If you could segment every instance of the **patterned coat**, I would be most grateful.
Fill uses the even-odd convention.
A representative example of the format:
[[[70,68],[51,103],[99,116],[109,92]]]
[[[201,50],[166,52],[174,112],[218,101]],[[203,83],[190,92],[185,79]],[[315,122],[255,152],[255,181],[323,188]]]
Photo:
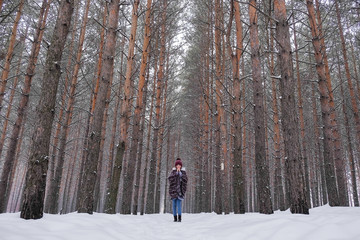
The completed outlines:
[[[185,170],[181,170],[181,173],[179,173],[175,170],[177,169],[173,169],[169,177],[168,176],[169,182],[169,193],[172,199],[178,198],[182,200],[184,198],[187,187],[187,184],[188,178]]]

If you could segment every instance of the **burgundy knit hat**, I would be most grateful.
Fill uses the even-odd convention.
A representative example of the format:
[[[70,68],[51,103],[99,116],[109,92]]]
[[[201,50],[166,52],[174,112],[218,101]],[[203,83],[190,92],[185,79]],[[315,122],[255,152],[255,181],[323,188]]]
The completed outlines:
[[[177,158],[175,162],[175,168],[177,165],[181,165],[182,168],[182,162],[180,158]]]

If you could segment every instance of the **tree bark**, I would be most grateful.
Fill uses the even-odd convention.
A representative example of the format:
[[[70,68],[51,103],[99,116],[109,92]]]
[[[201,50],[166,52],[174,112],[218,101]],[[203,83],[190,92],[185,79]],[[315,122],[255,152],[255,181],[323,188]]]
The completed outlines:
[[[340,12],[338,4],[339,0],[335,0],[335,5],[339,32],[341,41],[342,51],[345,69],[346,77],[350,94],[351,100],[352,109],[355,121],[356,129],[356,135],[358,143],[360,143],[360,119],[356,96],[352,81],[348,60],[346,46],[341,19]],[[337,180],[339,191],[339,198],[341,206],[348,206],[347,197],[347,191],[345,171],[345,164],[343,158],[336,158],[336,172]],[[359,146],[357,150],[360,150]]]
[[[272,105],[273,109],[274,135],[274,153],[275,163],[274,196],[274,204],[275,210],[279,209],[282,211],[286,211],[285,202],[285,197],[283,185],[282,165],[281,152],[280,126],[278,102],[276,81],[278,81],[273,77],[271,77],[272,81]],[[275,76],[274,50],[274,37],[273,22],[271,19],[269,20],[270,26],[269,48],[270,52],[269,67],[270,75]],[[271,15],[271,0],[270,2],[269,11],[269,15]]]
[[[87,0],[83,17],[83,20],[79,38],[79,42],[76,56],[76,60],[73,71],[68,101],[66,107],[65,117],[64,124],[61,135],[60,140],[59,154],[55,170],[55,174],[50,182],[48,199],[49,203],[49,213],[55,214],[59,212],[58,208],[59,202],[60,190],[60,186],[62,179],[64,162],[65,160],[65,149],[71,123],[72,122],[73,108],[75,100],[75,96],[76,88],[78,80],[78,75],[80,68],[82,54],[87,22],[89,9],[90,5],[90,0]]]
[[[308,204],[308,206],[311,202],[310,197],[311,192],[309,174],[309,162],[308,158],[307,145],[305,137],[305,125],[304,118],[302,89],[302,85],[300,77],[299,56],[296,32],[295,16],[294,14],[292,15],[293,21],[293,29],[295,50],[296,68],[297,91],[298,101],[299,116],[300,124],[301,140],[302,152],[303,160],[303,164],[305,172],[304,176],[305,178],[305,189],[306,201]]]
[[[71,169],[70,176],[68,176],[69,180],[68,186],[66,188],[64,192],[64,199],[62,208],[63,212],[67,213],[72,211],[71,206],[72,199],[71,188],[75,188],[76,184],[75,177],[78,175],[74,174],[76,168],[75,167],[78,161],[77,158],[79,151],[79,147],[81,143],[81,141],[77,139],[75,146],[73,153],[74,153],[71,159],[69,164]],[[82,128],[81,121],[79,121],[77,128],[77,132],[76,136],[80,136],[81,126]]]
[[[256,170],[257,192],[259,208],[259,213],[272,214],[273,212],[271,200],[270,186],[269,171],[269,166],[266,158],[265,145],[265,129],[263,99],[263,82],[261,76],[260,47],[258,33],[256,6],[256,0],[250,0],[249,10],[250,28],[251,59],[252,65],[253,86],[254,100],[254,114],[255,122],[254,120],[255,130],[255,156]]]
[[[132,199],[134,188],[134,179],[137,159],[136,157],[139,139],[140,119],[140,115],[142,107],[143,101],[142,102],[145,80],[145,78],[147,55],[148,54],[147,49],[149,44],[150,36],[150,16],[151,0],[150,3],[148,2],[146,15],[144,43],[143,46],[143,51],[140,69],[140,76],[139,80],[138,93],[136,101],[136,105],[134,114],[132,138],[132,143],[130,149],[130,156],[127,163],[125,170],[124,180],[122,209],[122,214],[131,214],[132,206]],[[127,68],[127,73],[125,83],[125,92],[129,91],[131,79],[131,73],[132,69],[131,66],[133,61],[134,53],[134,45],[129,45],[129,56]],[[134,44],[135,40],[137,23],[137,9],[140,1],[135,1],[134,4],[132,24],[132,31],[130,40],[134,40],[129,44]],[[129,108],[131,104],[130,99],[126,99],[127,95],[125,93],[125,97],[122,108],[123,117],[124,121],[130,121],[128,120],[131,109]],[[127,122],[124,129],[124,122],[122,122],[122,127],[121,131],[126,137],[127,126]]]
[[[131,103],[132,99],[131,98],[132,93],[131,86],[132,88],[131,78],[133,71],[134,50],[136,37],[137,26],[138,16],[138,12],[139,0],[135,0],[133,6],[131,26],[131,30],[129,42],[129,47],[127,59],[127,68],[125,81],[124,88],[124,98],[121,105],[120,132],[120,144],[125,146],[124,151],[131,147],[126,144],[130,142],[127,140],[128,132],[128,128],[130,120],[131,108],[132,104]],[[127,160],[125,156],[125,161],[123,173],[124,177],[124,182],[122,194],[122,202],[121,213],[126,214],[131,214],[131,204],[133,189],[133,185],[134,173],[132,170],[133,166],[135,166],[135,159],[128,159]],[[129,172],[127,166],[129,162],[130,171]],[[124,152],[119,155],[125,154]]]
[[[313,181],[315,185],[319,186],[319,195],[321,196],[318,201],[321,206],[321,200],[324,205],[327,204],[327,194],[325,178],[325,173],[323,155],[321,151],[320,137],[319,124],[317,110],[317,99],[320,97],[317,97],[316,93],[318,90],[316,87],[316,83],[312,82],[311,85],[311,89],[312,93],[311,97],[312,105],[312,111],[314,126],[315,154],[314,159],[315,157],[315,174],[317,177]],[[311,53],[311,48],[309,44],[308,48],[308,52],[309,62],[308,69],[309,75],[308,80],[310,81],[314,75],[313,70],[312,58]]]
[[[234,207],[234,212],[237,214],[241,214],[245,213],[245,193],[243,169],[242,156],[242,151],[241,116],[242,118],[241,109],[241,98],[240,65],[240,61],[243,51],[243,41],[241,15],[239,3],[235,1],[232,1],[234,12],[236,27],[236,50],[234,55],[230,46],[230,37],[231,23],[228,30],[227,38],[229,51],[232,62],[233,82],[234,80],[233,89],[234,93],[233,107],[232,105],[233,113],[234,136],[233,171],[233,177]],[[232,16],[230,19],[232,20]]]
[[[150,183],[149,179],[151,173],[152,175],[151,169],[152,165],[152,161],[149,157],[150,153],[150,143],[151,131],[153,123],[153,115],[154,101],[156,97],[157,81],[156,72],[157,74],[158,68],[158,58],[156,53],[153,54],[157,57],[155,57],[154,66],[154,78],[152,96],[150,108],[150,113],[148,125],[147,143],[146,150],[144,169],[144,176],[145,174],[144,180],[143,193],[142,204],[140,204],[144,207],[142,208],[141,215],[143,215],[145,211],[147,213],[151,213],[153,210],[153,206],[152,208],[148,210],[149,205],[148,207],[147,201],[147,197],[149,193],[149,187]],[[156,37],[156,41],[154,50],[156,51],[158,48],[159,37]],[[149,164],[149,172],[147,175],[147,167]]]
[[[45,71],[42,82],[42,88],[39,103],[36,112],[36,122],[35,131],[32,138],[31,148],[25,185],[21,214],[21,218],[28,219],[38,219],[43,217],[43,205],[46,183],[46,176],[48,168],[50,139],[51,135],[52,125],[55,113],[55,107],[56,95],[58,87],[58,83],[61,75],[61,68],[60,64],[67,36],[69,31],[74,5],[74,1],[68,0],[61,2],[58,17],[56,21],[54,32],[48,52],[45,67]]]
[[[103,187],[102,185],[101,187],[101,180],[103,172],[104,150],[105,140],[107,133],[107,123],[109,115],[108,113],[110,101],[111,101],[111,87],[109,87],[106,98],[105,102],[104,115],[102,124],[101,137],[100,144],[99,157],[97,165],[97,176],[95,184],[94,197],[95,204],[94,209],[96,209],[96,211],[99,211],[101,200],[100,192],[102,191]],[[112,86],[113,79],[113,75],[114,67],[111,74],[109,86],[111,86]]]
[[[106,39],[104,46],[103,58],[102,62],[100,82],[94,110],[93,120],[90,125],[90,129],[88,139],[88,150],[85,154],[84,171],[81,180],[80,192],[78,213],[87,213],[92,214],[94,209],[94,191],[97,174],[97,162],[99,158],[102,125],[104,116],[104,111],[106,103],[106,99],[110,82],[113,67],[116,43],[116,33],[118,24],[119,10],[119,0],[113,0],[109,5],[109,10]]]
[[[139,77],[138,90],[135,109],[133,122],[132,141],[129,160],[128,165],[128,174],[135,173],[135,167],[137,163],[139,170],[140,166],[137,162],[141,162],[141,158],[137,158],[138,153],[143,150],[140,148],[138,152],[138,143],[143,140],[140,137],[140,130],[141,116],[142,110],[145,106],[146,100],[143,100],[146,83],[145,78],[147,66],[148,57],[150,48],[151,30],[150,26],[151,20],[151,8],[152,0],[148,0],[147,3],[146,13],[145,20],[144,39],[142,53],[140,70]],[[132,214],[136,215],[138,210],[137,203],[137,198],[134,199],[133,209]],[[126,190],[127,194],[132,195],[132,187]],[[132,186],[134,178],[130,178],[129,186]],[[135,195],[137,194],[139,189],[136,186],[135,191]],[[140,171],[137,171],[137,178],[139,178]],[[134,185],[137,186],[137,184]]]
[[[221,35],[221,30],[222,11],[220,3],[220,0],[215,0],[215,49],[215,74],[216,78],[215,82],[216,94],[216,122],[215,143],[216,147],[215,151],[216,159],[216,176],[215,199],[215,212],[218,214],[222,214],[223,210],[223,170],[224,163],[221,159],[221,146],[224,144],[221,139],[222,129],[222,124],[225,124],[225,119],[224,119],[222,103],[221,96],[222,86],[221,79],[223,78],[221,56],[222,56]]]
[[[157,82],[155,110],[155,116],[153,136],[152,146],[153,148],[151,153],[149,174],[149,178],[147,199],[146,212],[149,213],[159,213],[155,211],[157,209],[155,200],[156,194],[156,187],[155,182],[156,178],[157,164],[160,163],[157,154],[158,145],[159,141],[160,117],[161,103],[161,95],[163,87],[164,77],[165,54],[166,46],[166,24],[167,4],[167,0],[164,0],[163,4],[162,15],[161,35],[160,44],[159,65],[159,69],[157,73]]]
[[[147,67],[147,79],[143,88],[144,90],[143,104],[142,111],[141,115],[142,115],[141,119],[139,135],[140,143],[139,141],[137,160],[137,166],[136,168],[137,170],[135,186],[134,201],[133,213],[136,214],[138,213],[140,209],[143,209],[143,203],[142,205],[140,201],[140,206],[138,205],[140,193],[140,191],[142,192],[140,185],[141,185],[141,180],[144,180],[142,181],[143,183],[146,176],[146,172],[142,170],[142,158],[143,150],[144,138],[145,118],[146,108],[143,106],[146,106],[147,100],[147,87],[149,79],[149,67]],[[150,55],[148,58],[148,62],[150,62]],[[145,170],[146,168],[146,164],[144,164]]]
[[[341,94],[343,100],[342,103],[342,109],[344,116],[345,125],[346,131],[346,136],[348,147],[349,164],[351,177],[351,181],[352,189],[354,204],[355,206],[359,207],[359,202],[357,188],[356,174],[355,165],[355,161],[353,151],[353,145],[351,139],[350,126],[346,105],[346,97],[344,93],[343,86],[344,85],[340,84]],[[339,58],[338,60],[338,75],[339,79],[342,84],[342,75],[340,67]]]
[[[313,0],[306,0],[307,7],[309,15],[309,21],[311,29],[312,37],[312,42],[314,49],[315,53],[316,69],[319,81],[320,99],[322,115],[324,136],[324,149],[323,153],[324,155],[326,180],[329,202],[330,206],[339,206],[340,204],[336,182],[334,164],[333,152],[332,150],[334,146],[332,140],[333,136],[332,131],[331,114],[334,110],[331,106],[329,102],[329,93],[323,60],[323,51],[324,47],[320,40],[320,35],[317,26],[314,7]]]
[[[66,107],[66,97],[68,93],[68,87],[70,75],[68,71],[65,75],[65,81],[61,98],[61,103],[57,119],[56,130],[54,134],[52,146],[51,157],[49,161],[49,167],[47,179],[47,193],[50,185],[50,181],[54,181],[53,180],[55,173],[56,158],[58,154],[58,148],[59,138],[63,124],[63,120],[64,110]],[[72,26],[72,34],[70,46],[68,52],[69,52],[68,57],[66,69],[71,69],[72,63],[73,54],[73,50],[75,43],[75,38],[78,21],[79,15],[79,10],[80,8],[78,3],[75,7],[75,18],[74,22]],[[48,194],[47,194],[45,198],[45,205],[44,212],[48,213],[49,207]]]
[[[79,206],[80,189],[81,181],[81,177],[84,171],[84,165],[85,159],[87,155],[86,153],[88,148],[88,138],[90,127],[91,122],[92,124],[95,106],[95,105],[99,89],[101,73],[103,62],[104,45],[105,37],[105,27],[101,27],[100,37],[99,54],[97,63],[97,67],[94,74],[95,76],[93,80],[94,88],[91,95],[90,100],[89,112],[86,125],[86,129],[84,135],[83,149],[82,153],[82,157],[80,161],[80,167],[79,176],[76,189],[76,197],[74,197],[74,205],[76,202],[76,210]],[[106,26],[108,15],[108,2],[104,1],[102,6],[104,7],[103,18],[103,26]]]
[[[321,41],[322,47],[322,55],[327,83],[327,86],[329,94],[329,100],[330,108],[334,109],[330,115],[332,131],[333,137],[332,137],[334,145],[333,148],[333,157],[336,165],[341,165],[343,161],[343,156],[341,142],[341,137],[339,132],[339,128],[337,122],[335,108],[334,93],[331,80],[330,69],[327,56],[326,49],[325,38],[322,29],[322,23],[320,7],[320,0],[315,0],[317,10],[316,14],[318,22],[318,31],[319,37]],[[342,199],[340,195],[344,196],[344,192],[340,192],[339,187],[345,190],[343,186],[344,182],[340,182],[340,185],[338,185],[339,203],[341,205],[347,205]],[[338,169],[340,170],[343,168],[341,167]]]
[[[121,173],[122,167],[122,156],[116,155],[114,160],[114,156],[115,148],[114,150],[115,143],[115,139],[116,131],[118,123],[117,116],[118,118],[118,111],[120,106],[121,92],[123,85],[123,63],[124,53],[125,37],[124,37],[121,44],[122,54],[121,52],[120,69],[120,74],[118,94],[116,102],[113,123],[112,130],[112,134],[109,152],[108,172],[109,172],[108,176],[107,191],[105,197],[105,208],[104,212],[110,214],[116,214],[116,204]]]
[[[166,75],[164,78],[163,98],[161,118],[161,122],[159,128],[159,142],[157,152],[157,181],[155,204],[155,212],[163,213],[160,208],[161,204],[160,199],[162,198],[160,197],[161,191],[161,173],[163,163],[162,158],[163,143],[164,139],[164,134],[166,118],[167,99],[168,89],[168,72],[169,54],[167,54],[166,66]]]
[[[205,164],[204,169],[204,182],[205,188],[204,186],[203,203],[203,207],[202,212],[211,212],[211,183],[211,172],[212,166],[211,155],[210,145],[211,147],[210,137],[211,133],[210,124],[210,113],[211,115],[210,108],[211,102],[212,102],[210,94],[211,83],[210,82],[210,51],[213,40],[212,37],[212,11],[208,8],[208,17],[209,25],[207,28],[206,54],[205,61],[205,77],[206,85],[205,102],[206,100],[205,109],[205,121],[204,126],[205,124],[204,135],[205,133],[204,160]],[[175,140],[173,140],[173,141],[175,145]]]
[[[274,0],[274,15],[277,20],[276,27],[276,33],[278,54],[281,76],[280,82],[282,122],[285,148],[285,157],[286,179],[288,182],[290,193],[290,209],[292,213],[309,214],[309,208],[306,200],[305,187],[303,172],[300,140],[298,132],[298,120],[296,111],[295,94],[295,89],[296,83],[293,74],[292,52],[290,42],[289,24],[288,24],[286,12],[285,0]]]

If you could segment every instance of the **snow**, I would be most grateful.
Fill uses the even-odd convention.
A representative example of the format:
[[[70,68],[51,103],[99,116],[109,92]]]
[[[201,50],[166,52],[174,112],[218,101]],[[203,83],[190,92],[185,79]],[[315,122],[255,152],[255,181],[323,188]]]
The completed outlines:
[[[208,240],[217,239],[225,240],[230,239],[263,240],[302,240],[306,239],[327,240],[337,239],[346,240],[355,240],[360,239],[360,208],[348,207],[331,207],[327,206],[311,209],[309,215],[292,214],[288,211],[283,212],[277,211],[271,215],[267,215],[256,213],[247,213],[243,215],[218,215],[214,213],[184,214],[182,223],[173,222],[172,214],[132,215],[111,215],[99,213],[94,213],[93,215],[73,213],[62,215],[55,215],[45,214],[41,220],[24,220],[19,217],[20,213],[10,213],[0,214],[0,240],[75,240],[84,239],[88,240],[137,239],[145,240],[150,239],[160,240],[164,239],[184,239],[199,240],[204,239]]]

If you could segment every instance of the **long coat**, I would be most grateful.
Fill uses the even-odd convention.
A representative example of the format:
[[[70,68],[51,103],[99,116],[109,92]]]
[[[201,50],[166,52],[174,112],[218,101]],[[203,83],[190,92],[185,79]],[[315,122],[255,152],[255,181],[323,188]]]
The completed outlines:
[[[184,198],[187,187],[187,184],[188,178],[185,170],[181,170],[181,174],[176,171],[176,169],[173,169],[169,177],[168,176],[169,184],[169,193],[171,197],[171,199],[175,199],[178,198],[182,200]]]

